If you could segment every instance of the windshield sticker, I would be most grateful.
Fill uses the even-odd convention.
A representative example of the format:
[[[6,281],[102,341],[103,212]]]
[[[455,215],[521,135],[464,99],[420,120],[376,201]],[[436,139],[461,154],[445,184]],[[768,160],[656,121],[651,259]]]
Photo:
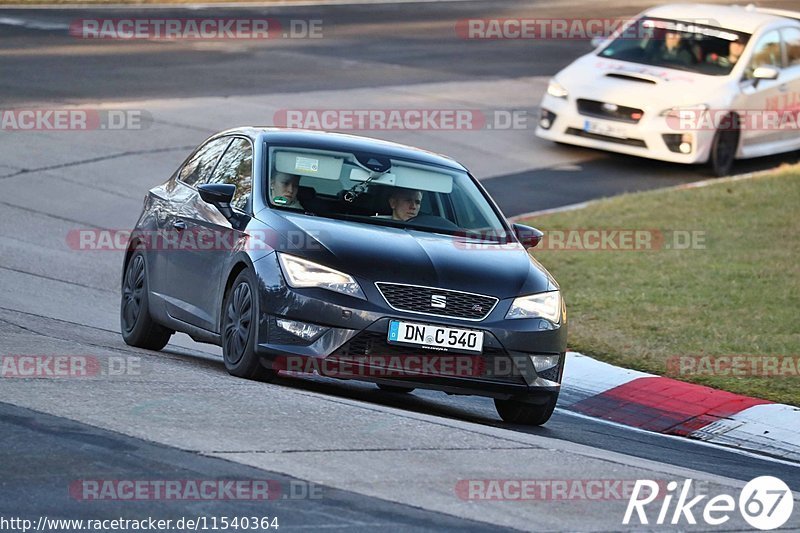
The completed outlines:
[[[699,25],[695,23],[687,23],[680,21],[652,20],[646,20],[642,22],[642,27],[653,27],[661,29],[671,30],[686,33],[692,33],[706,36],[719,38],[731,41],[735,41],[740,37],[739,34],[734,33],[717,28]]]
[[[618,71],[626,73],[637,74],[659,78],[668,81],[681,81],[694,83],[695,79],[690,75],[658,68],[653,68],[636,64],[626,63],[613,59],[611,60],[599,60],[595,62],[595,67],[599,69],[604,69]]]
[[[286,197],[282,196],[277,196],[273,198],[273,203],[279,205],[285,205],[288,203],[288,199]]]
[[[305,157],[300,157],[296,157],[295,170],[303,171],[308,172],[317,172],[319,168],[319,161],[316,159]]]

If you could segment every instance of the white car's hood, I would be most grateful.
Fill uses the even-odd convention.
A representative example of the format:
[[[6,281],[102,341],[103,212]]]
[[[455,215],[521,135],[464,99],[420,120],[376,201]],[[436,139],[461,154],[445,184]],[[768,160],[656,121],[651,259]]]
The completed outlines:
[[[569,93],[571,99],[584,98],[657,112],[672,107],[708,103],[718,98],[727,77],[708,76],[685,71],[603,58],[593,54],[589,54],[580,58],[557,74],[556,79]]]

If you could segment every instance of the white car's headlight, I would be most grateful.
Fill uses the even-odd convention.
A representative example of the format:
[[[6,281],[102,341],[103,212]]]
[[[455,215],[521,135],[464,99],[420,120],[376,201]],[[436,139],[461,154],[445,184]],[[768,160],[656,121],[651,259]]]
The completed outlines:
[[[569,92],[559,83],[555,79],[551,79],[548,84],[547,90],[547,94],[557,98],[566,98]]]
[[[681,113],[686,113],[699,118],[699,116],[709,109],[708,104],[694,104],[696,105],[681,106],[677,106],[665,109],[660,112],[658,116],[674,116],[679,117]]]
[[[561,311],[562,309],[560,291],[556,290],[516,298],[507,313],[506,318],[510,319],[525,318],[544,318],[556,324],[560,322]]]
[[[318,287],[360,298],[366,299],[362,289],[352,276],[310,261],[278,252],[278,258],[283,272],[289,286],[296,288]]]

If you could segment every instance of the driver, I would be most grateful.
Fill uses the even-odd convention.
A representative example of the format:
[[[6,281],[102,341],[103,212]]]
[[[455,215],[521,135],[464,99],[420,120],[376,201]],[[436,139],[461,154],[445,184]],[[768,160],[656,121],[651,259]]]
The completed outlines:
[[[672,63],[676,63],[689,66],[688,65],[692,64],[692,56],[690,52],[683,48],[682,43],[682,38],[679,32],[671,31],[667,31],[664,38],[664,42],[658,50],[656,58],[662,62]]]
[[[418,215],[420,209],[422,198],[422,192],[418,190],[399,188],[395,188],[392,192],[389,198],[389,203],[392,210],[392,220],[406,221]]]
[[[273,203],[285,207],[301,209],[303,208],[297,198],[299,187],[300,176],[279,171],[275,171],[270,182],[270,195]]]

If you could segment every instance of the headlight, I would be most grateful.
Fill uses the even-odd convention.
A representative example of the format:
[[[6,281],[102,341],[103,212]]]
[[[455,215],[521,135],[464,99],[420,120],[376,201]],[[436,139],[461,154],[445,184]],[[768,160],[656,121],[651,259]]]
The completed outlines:
[[[310,261],[278,252],[278,258],[283,272],[289,286],[296,288],[318,287],[365,299],[366,298],[359,285],[352,276]]]
[[[559,83],[554,79],[550,79],[547,89],[547,94],[557,98],[566,98],[569,92]]]
[[[700,117],[703,113],[709,109],[708,104],[695,104],[697,105],[683,106],[677,106],[665,109],[660,112],[658,116],[671,116],[680,117],[681,113],[688,113],[696,119]]]
[[[515,299],[506,315],[507,319],[528,318],[544,318],[554,323],[559,324],[562,307],[561,302],[560,291],[555,290],[517,298]]]

